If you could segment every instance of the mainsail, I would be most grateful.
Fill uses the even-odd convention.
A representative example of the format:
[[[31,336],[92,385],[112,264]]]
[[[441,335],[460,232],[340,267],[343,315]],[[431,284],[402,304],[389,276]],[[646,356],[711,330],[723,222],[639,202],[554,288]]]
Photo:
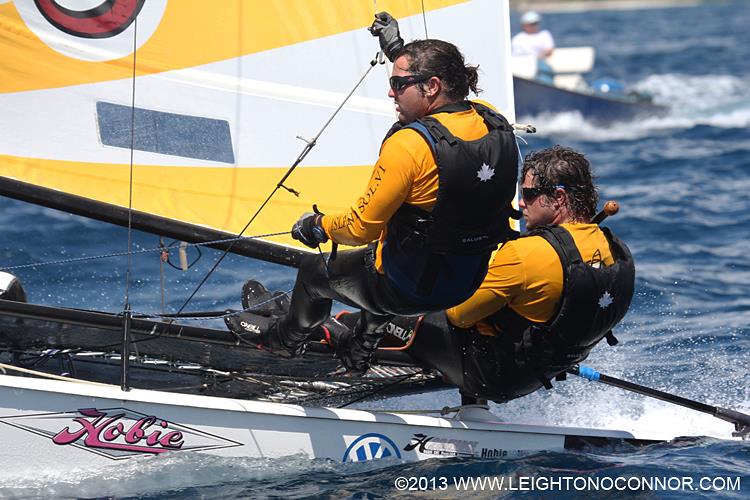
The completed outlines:
[[[458,44],[469,62],[481,65],[482,98],[496,104],[512,121],[513,109],[509,46],[508,1],[491,0],[273,0],[224,0],[215,3],[196,0],[10,0],[0,4],[0,194],[120,224],[127,224],[129,206],[133,227],[194,242],[239,234],[309,141],[314,138],[369,67],[379,47],[367,30],[375,11],[387,10],[398,18],[404,39],[442,38]],[[324,212],[341,212],[354,201],[367,182],[383,136],[396,118],[387,93],[388,64],[374,66],[285,184],[300,195],[280,188],[244,234],[248,236],[287,232],[295,220],[315,203]],[[232,251],[293,265],[301,251],[287,234],[239,244]]]

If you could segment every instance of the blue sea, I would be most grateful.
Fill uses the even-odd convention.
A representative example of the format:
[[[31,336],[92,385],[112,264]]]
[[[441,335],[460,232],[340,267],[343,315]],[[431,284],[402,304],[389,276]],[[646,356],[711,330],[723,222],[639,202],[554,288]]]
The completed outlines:
[[[620,345],[596,347],[587,363],[602,372],[707,403],[750,413],[750,108],[750,2],[738,1],[665,8],[544,13],[544,26],[552,31],[559,46],[594,45],[598,60],[592,78],[615,78],[672,108],[668,116],[604,128],[593,125],[574,113],[530,118],[540,132],[527,137],[526,152],[558,143],[585,152],[594,167],[604,200],[617,199],[622,209],[606,223],[632,248],[637,264],[637,292],[630,312],[616,331]],[[143,461],[124,462],[104,471],[82,472],[74,477],[35,476],[9,481],[0,477],[0,496],[36,498],[265,498],[453,498],[463,494],[478,498],[623,498],[747,498],[750,493],[750,442],[730,441],[732,426],[713,417],[576,378],[491,410],[511,422],[623,429],[644,437],[700,436],[647,447],[537,453],[511,460],[447,459],[411,464],[392,462],[349,464],[307,459],[226,459],[186,454]],[[128,233],[122,228],[7,199],[0,199],[0,259],[5,267],[124,252]],[[125,299],[126,257],[15,269],[33,303],[120,311]],[[273,289],[290,290],[295,276],[294,270],[230,255],[198,294],[188,309],[239,308],[239,290],[244,279],[256,277]],[[159,261],[154,251],[133,255],[129,299],[135,312],[159,312],[161,299]],[[167,309],[178,309],[220,254],[208,249],[189,271],[165,270]],[[359,404],[384,409],[438,408],[459,403],[454,390]],[[605,479],[630,478],[675,478],[694,487],[617,491]],[[506,478],[516,489],[493,491],[490,486],[460,492],[453,487],[454,478]],[[427,478],[425,491],[398,491],[393,484],[398,476]],[[135,249],[157,248],[157,236],[134,233]],[[451,487],[439,489],[443,477]]]

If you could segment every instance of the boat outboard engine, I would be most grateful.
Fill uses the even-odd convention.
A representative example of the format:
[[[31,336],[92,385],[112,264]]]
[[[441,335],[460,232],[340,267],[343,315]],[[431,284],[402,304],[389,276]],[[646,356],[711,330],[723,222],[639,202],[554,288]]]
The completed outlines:
[[[10,273],[0,271],[0,299],[22,302],[26,302],[27,299],[25,291],[22,286],[20,280]]]

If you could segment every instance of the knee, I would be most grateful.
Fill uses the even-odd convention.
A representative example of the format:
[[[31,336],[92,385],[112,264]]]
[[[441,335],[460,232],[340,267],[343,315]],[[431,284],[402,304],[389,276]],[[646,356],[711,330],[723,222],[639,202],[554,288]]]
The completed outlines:
[[[297,279],[302,281],[304,283],[311,283],[319,281],[322,277],[324,280],[326,275],[324,262],[320,255],[310,254],[304,256],[301,260]]]

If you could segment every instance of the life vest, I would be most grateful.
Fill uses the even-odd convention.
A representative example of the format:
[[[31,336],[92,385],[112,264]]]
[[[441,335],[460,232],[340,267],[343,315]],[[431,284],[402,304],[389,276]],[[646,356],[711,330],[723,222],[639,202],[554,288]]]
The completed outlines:
[[[478,287],[486,275],[490,256],[500,242],[506,241],[515,234],[509,223],[509,217],[514,213],[511,203],[515,195],[519,157],[513,129],[504,117],[481,104],[466,102],[441,108],[434,112],[464,111],[473,107],[484,120],[489,132],[478,140],[465,141],[458,138],[436,119],[428,116],[403,126],[397,124],[385,138],[404,127],[418,132],[430,146],[438,169],[439,184],[436,202],[431,213],[409,204],[402,205],[388,223],[382,253],[384,272],[396,288],[412,301],[433,310],[451,307],[468,298]]]
[[[569,232],[561,226],[546,226],[531,231],[523,236],[541,236],[554,248],[562,264],[564,277],[562,297],[555,315],[547,323],[533,323],[506,307],[486,320],[503,330],[499,336],[482,338],[477,334],[471,335],[483,347],[477,349],[475,367],[464,366],[464,372],[477,371],[474,382],[469,384],[475,394],[501,402],[528,394],[543,386],[550,388],[553,377],[564,376],[567,369],[584,360],[595,345],[605,337],[612,346],[617,342],[610,330],[626,315],[634,292],[635,269],[633,258],[628,248],[606,228],[602,228],[616,263],[606,267],[594,267],[584,262]],[[488,349],[493,350],[492,365],[481,362]]]

